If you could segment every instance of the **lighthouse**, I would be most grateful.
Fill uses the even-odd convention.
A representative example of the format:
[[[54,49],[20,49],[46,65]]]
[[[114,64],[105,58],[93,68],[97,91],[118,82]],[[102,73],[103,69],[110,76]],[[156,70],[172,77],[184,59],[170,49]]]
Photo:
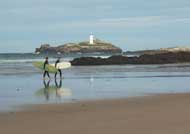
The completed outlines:
[[[94,44],[94,36],[91,32],[89,39],[89,43],[91,44]]]

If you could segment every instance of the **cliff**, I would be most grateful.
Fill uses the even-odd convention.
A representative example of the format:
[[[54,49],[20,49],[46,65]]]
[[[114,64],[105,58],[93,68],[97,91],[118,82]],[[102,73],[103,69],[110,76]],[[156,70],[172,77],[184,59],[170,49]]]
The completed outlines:
[[[129,57],[120,55],[116,56],[112,56],[108,58],[101,58],[87,57],[77,58],[71,61],[71,64],[76,66],[81,65],[111,65],[128,64],[162,64],[175,63],[179,63],[190,62],[190,52],[167,52],[169,53],[151,54],[145,54],[138,57]]]
[[[96,39],[95,41],[94,39],[94,44],[89,44],[89,42],[85,41],[87,42],[73,43],[68,43],[60,46],[54,47],[53,47],[48,44],[41,45],[41,47],[36,49],[35,53],[57,53],[62,54],[79,53],[120,53],[123,51],[118,47],[114,46],[113,44]]]

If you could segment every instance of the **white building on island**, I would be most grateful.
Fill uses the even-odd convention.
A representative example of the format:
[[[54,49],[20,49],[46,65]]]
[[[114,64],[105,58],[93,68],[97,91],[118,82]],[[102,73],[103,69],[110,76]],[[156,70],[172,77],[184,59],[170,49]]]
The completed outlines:
[[[94,44],[94,36],[91,31],[90,37],[89,44]]]

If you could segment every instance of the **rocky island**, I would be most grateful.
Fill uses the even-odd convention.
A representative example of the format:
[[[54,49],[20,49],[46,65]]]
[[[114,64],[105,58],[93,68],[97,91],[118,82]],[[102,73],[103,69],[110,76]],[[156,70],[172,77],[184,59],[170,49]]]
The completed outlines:
[[[128,57],[125,55],[118,55],[112,56],[108,58],[103,58],[97,57],[99,58],[93,57],[85,57],[77,58],[71,61],[71,64],[76,66],[80,66],[99,65],[115,65],[132,64],[162,64],[177,63],[181,63],[190,62],[190,52],[183,52],[179,51],[181,52],[170,52],[155,54],[144,54],[140,56]]]
[[[41,45],[41,47],[36,49],[35,53],[40,54],[78,54],[83,53],[81,54],[88,53],[102,53],[107,54],[107,53],[111,54],[122,53],[122,50],[114,45],[108,42],[103,41],[96,39],[95,39],[92,45],[90,42],[86,41],[78,43],[69,43],[55,47],[51,46],[48,44]]]

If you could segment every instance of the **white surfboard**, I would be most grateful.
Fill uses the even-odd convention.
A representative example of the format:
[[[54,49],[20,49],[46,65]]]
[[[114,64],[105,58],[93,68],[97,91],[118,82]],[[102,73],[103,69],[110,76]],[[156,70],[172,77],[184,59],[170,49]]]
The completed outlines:
[[[71,67],[71,63],[69,62],[62,62],[58,63],[56,68],[59,69],[66,69]],[[51,65],[55,67],[55,64],[49,64]]]

